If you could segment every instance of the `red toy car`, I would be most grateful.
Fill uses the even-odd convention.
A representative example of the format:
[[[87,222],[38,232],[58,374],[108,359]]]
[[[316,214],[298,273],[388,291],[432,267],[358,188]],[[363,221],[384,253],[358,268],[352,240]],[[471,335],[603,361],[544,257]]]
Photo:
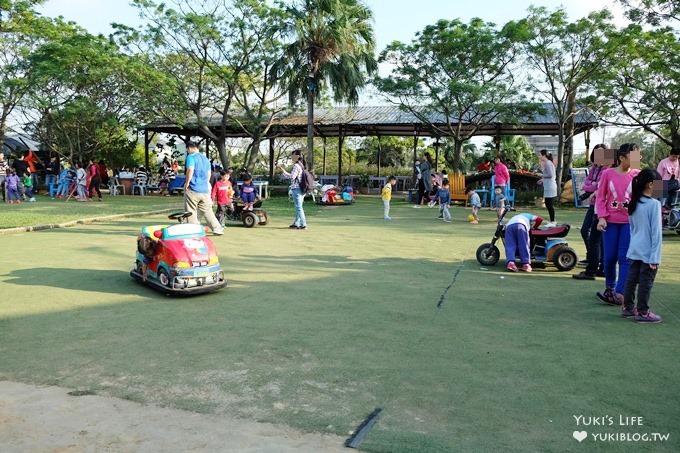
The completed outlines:
[[[206,235],[203,227],[198,224],[182,223],[192,214],[186,211],[169,215],[170,219],[178,220],[180,223],[168,226],[145,226],[138,238],[137,253],[135,267],[130,273],[131,277],[166,294],[179,295],[190,295],[214,291],[227,285],[214,244]]]

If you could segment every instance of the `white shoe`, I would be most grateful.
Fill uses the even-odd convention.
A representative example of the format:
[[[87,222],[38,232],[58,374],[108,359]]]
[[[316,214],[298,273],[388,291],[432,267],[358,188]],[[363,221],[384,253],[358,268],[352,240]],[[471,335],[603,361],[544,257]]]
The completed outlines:
[[[420,205],[414,205],[413,208],[420,208]]]
[[[545,225],[546,228],[553,228],[557,226],[555,222],[550,222]]]
[[[33,197],[32,197],[27,201],[31,202],[35,202],[37,200]]]

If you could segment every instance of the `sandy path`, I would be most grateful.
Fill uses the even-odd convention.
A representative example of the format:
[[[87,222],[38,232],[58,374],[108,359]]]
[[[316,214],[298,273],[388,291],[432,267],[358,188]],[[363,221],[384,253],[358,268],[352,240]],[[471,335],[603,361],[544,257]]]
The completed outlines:
[[[57,387],[41,387],[0,380],[0,449],[4,452],[166,452],[328,452],[353,451],[342,446],[345,439],[336,436],[300,433],[289,428],[267,424],[143,405],[129,401],[93,395],[79,396],[68,396],[69,389]]]

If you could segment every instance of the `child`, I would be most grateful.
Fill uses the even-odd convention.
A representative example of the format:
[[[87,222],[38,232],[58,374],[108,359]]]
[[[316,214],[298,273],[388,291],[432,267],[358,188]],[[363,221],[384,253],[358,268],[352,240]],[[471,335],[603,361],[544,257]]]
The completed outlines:
[[[393,187],[396,183],[396,176],[390,176],[387,181],[387,182],[382,189],[381,193],[381,197],[383,202],[384,208],[384,221],[392,221],[391,217],[389,216],[390,210],[390,204],[392,191]]]
[[[503,191],[503,187],[499,186],[495,186],[494,191],[494,205],[496,209],[497,214],[497,218],[501,219],[500,218],[506,205],[506,197]]]
[[[521,213],[512,217],[506,225],[505,236],[505,242],[506,264],[508,270],[514,272],[519,271],[514,261],[518,252],[519,252],[522,270],[526,272],[532,272],[531,261],[529,232],[530,228],[537,229],[543,220],[541,217],[528,213]]]
[[[36,201],[33,195],[33,181],[31,175],[30,169],[27,169],[25,174],[23,178],[23,181],[25,189],[25,193],[28,198],[29,203],[30,202],[34,202]]]
[[[154,260],[156,251],[157,243],[152,239],[142,234],[138,235],[138,251],[143,257],[141,272],[143,281],[147,281],[147,275],[148,265]]]
[[[7,203],[12,204],[19,204],[20,202],[19,192],[18,188],[19,184],[19,177],[15,173],[14,169],[11,168],[7,170],[7,175],[5,181],[6,188],[7,192]]]
[[[252,182],[252,176],[247,173],[243,175],[243,183],[241,189],[241,198],[245,204],[244,211],[253,211],[253,204],[256,198],[255,191],[256,193],[256,188]]]
[[[439,214],[440,214],[438,218],[442,218],[444,222],[451,223],[451,217],[449,209],[451,199],[449,187],[449,182],[447,178],[442,181],[442,186],[437,192],[434,196],[432,202],[438,202],[440,206],[439,210]]]
[[[227,213],[233,211],[232,202],[232,197],[233,191],[231,187],[231,183],[227,176],[227,171],[221,170],[212,189],[212,201],[217,203],[216,217],[220,224],[224,227]]]
[[[86,192],[87,180],[86,172],[82,165],[79,161],[75,161],[75,166],[76,170],[77,198],[80,201],[86,201],[88,200]]]
[[[70,189],[75,180],[75,174],[74,170],[70,169],[64,169],[61,173],[59,177],[59,181],[56,195],[58,198],[62,198],[70,193],[69,189]]]
[[[663,319],[649,310],[648,302],[652,288],[661,258],[662,228],[661,217],[661,203],[652,197],[654,181],[662,179],[656,170],[644,169],[632,180],[632,194],[628,209],[630,225],[630,241],[626,257],[631,260],[624,289],[622,311],[621,315],[625,318],[634,318],[636,322],[645,323],[660,323]],[[634,306],[636,285],[637,287],[637,307]]]
[[[481,201],[479,196],[474,189],[468,187],[465,192],[469,197],[469,203],[471,207],[472,211],[470,223],[475,224],[479,224],[478,212],[481,207]]]
[[[628,211],[627,207],[631,199],[632,187],[632,180],[640,171],[631,167],[632,163],[640,161],[640,149],[638,145],[633,143],[625,143],[616,151],[617,166],[606,170],[601,175],[596,197],[596,210],[598,218],[597,230],[603,232],[604,254],[605,290],[601,292],[596,292],[596,296],[605,303],[611,305],[623,305],[623,292],[629,266],[629,261],[626,256],[630,240],[630,228]]]

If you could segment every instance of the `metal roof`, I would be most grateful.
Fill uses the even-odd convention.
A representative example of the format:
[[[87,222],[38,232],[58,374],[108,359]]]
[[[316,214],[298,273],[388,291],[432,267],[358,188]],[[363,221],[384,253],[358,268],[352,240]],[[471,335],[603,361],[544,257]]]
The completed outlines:
[[[437,113],[424,115],[426,122],[421,121],[415,114],[402,110],[396,106],[358,106],[351,107],[317,108],[314,112],[314,122],[315,134],[322,137],[349,136],[446,136],[447,127],[444,115]],[[549,104],[544,104],[535,114],[518,119],[514,122],[495,122],[481,126],[473,135],[559,135],[559,126]],[[274,119],[266,138],[279,137],[304,137],[307,133],[307,111],[291,113]],[[162,132],[183,135],[201,136],[196,121],[190,119],[181,126],[161,121],[147,124],[140,129],[147,131]],[[597,117],[589,112],[577,114],[575,120],[575,135],[587,130],[598,126]],[[237,124],[226,127],[228,137],[243,137],[247,136]],[[210,115],[205,117],[208,127],[216,130],[220,127],[221,115]],[[463,122],[463,134],[469,131],[472,126]]]

